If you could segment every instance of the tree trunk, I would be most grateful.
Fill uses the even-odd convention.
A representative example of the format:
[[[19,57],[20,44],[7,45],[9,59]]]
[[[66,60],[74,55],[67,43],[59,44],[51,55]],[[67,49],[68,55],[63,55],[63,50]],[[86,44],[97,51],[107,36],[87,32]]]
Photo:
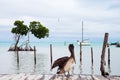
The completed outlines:
[[[20,35],[18,35],[15,46],[15,49],[13,50],[17,51],[18,47],[17,45],[18,45],[20,37]]]

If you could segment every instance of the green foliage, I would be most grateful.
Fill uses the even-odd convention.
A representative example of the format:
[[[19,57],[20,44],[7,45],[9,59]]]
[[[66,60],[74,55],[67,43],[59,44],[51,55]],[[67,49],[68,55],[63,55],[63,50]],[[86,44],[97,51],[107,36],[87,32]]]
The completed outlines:
[[[32,22],[30,22],[29,28],[31,32],[35,37],[40,38],[38,39],[44,38],[49,36],[49,29],[43,26],[40,22],[34,21]]]
[[[22,35],[27,35],[28,32],[31,32],[35,37],[40,38],[38,39],[44,38],[49,36],[49,29],[43,26],[40,22],[36,21],[34,21],[30,22],[30,24],[28,28],[27,25],[22,24],[24,23],[24,21],[16,20],[14,23],[14,25],[17,27],[12,28],[11,32],[15,34]]]
[[[22,24],[25,22],[23,21],[16,20],[14,23],[14,25],[17,27],[12,28],[11,32],[15,34],[22,35],[27,35],[29,29],[26,25]]]

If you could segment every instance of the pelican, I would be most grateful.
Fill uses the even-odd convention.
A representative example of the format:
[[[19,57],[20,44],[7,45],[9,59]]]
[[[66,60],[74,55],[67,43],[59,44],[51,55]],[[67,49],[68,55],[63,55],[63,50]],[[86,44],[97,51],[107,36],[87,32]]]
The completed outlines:
[[[76,63],[74,53],[74,45],[73,44],[69,44],[69,47],[68,47],[71,54],[70,57],[66,56],[58,59],[54,61],[54,62],[51,68],[52,69],[58,66],[57,74],[63,74],[64,72],[64,75],[67,71],[69,76],[70,75],[69,70],[70,72],[73,68],[75,63]]]

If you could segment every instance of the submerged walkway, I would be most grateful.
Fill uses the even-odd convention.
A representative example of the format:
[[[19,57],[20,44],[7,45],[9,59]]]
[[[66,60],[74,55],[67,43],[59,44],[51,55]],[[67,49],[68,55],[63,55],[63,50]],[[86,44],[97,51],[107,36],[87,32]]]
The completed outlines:
[[[0,80],[120,80],[120,76],[109,76],[106,78],[102,76],[98,75],[78,75],[78,74],[71,76],[67,78],[66,76],[62,75],[48,75],[34,74],[29,74],[22,73],[18,74],[0,74]]]

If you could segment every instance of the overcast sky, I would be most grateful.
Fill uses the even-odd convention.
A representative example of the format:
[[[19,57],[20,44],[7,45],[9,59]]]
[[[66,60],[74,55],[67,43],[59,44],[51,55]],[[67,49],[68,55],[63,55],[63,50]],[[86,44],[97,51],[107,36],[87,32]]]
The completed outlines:
[[[103,39],[105,31],[106,32],[108,32],[110,37],[109,40],[117,41],[120,40],[120,0],[0,0],[0,41],[12,40],[13,36],[10,32],[11,30],[14,26],[13,24],[15,20],[23,20],[27,26],[28,25],[30,24],[28,23],[34,20],[39,21],[50,30],[50,34],[49,38],[41,40],[48,40],[52,41],[63,40],[69,41],[70,40],[76,41],[77,40],[81,40],[81,34],[82,20],[84,24],[84,38],[88,38],[92,41],[98,41]],[[35,41],[39,39],[33,38],[32,37],[32,41]]]

